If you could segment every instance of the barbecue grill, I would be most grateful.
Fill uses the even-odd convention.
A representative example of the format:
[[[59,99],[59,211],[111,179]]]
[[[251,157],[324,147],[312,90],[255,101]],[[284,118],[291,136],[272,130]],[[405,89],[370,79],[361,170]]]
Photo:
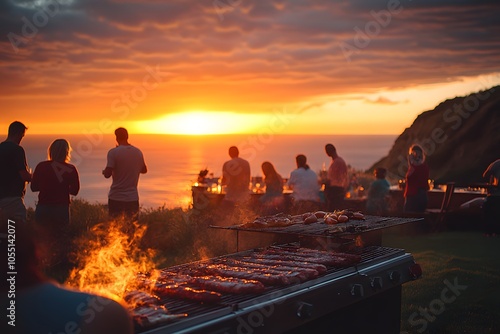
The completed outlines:
[[[402,284],[419,278],[422,272],[419,265],[415,263],[413,256],[402,249],[383,247],[375,241],[370,245],[348,242],[365,234],[377,232],[390,227],[417,221],[416,219],[381,217],[370,216],[363,221],[351,222],[351,226],[342,232],[333,232],[333,228],[319,222],[315,224],[279,227],[259,230],[244,228],[240,226],[218,227],[232,230],[296,235],[300,240],[291,243],[268,247],[275,249],[305,248],[304,243],[310,248],[319,250],[312,241],[322,237],[331,242],[317,242],[323,249],[325,244],[348,245],[350,252],[360,255],[361,261],[354,265],[342,268],[327,265],[327,272],[318,277],[286,286],[266,286],[264,293],[245,295],[223,294],[220,302],[216,304],[204,304],[181,299],[162,298],[161,303],[165,305],[172,314],[189,314],[185,318],[153,328],[140,328],[136,331],[145,334],[186,333],[220,334],[239,333],[245,334],[256,333],[302,333],[307,331],[317,333],[400,333],[401,297]],[[258,248],[242,251],[207,260],[189,263],[164,269],[164,271],[181,273],[204,264],[251,255],[262,250]]]

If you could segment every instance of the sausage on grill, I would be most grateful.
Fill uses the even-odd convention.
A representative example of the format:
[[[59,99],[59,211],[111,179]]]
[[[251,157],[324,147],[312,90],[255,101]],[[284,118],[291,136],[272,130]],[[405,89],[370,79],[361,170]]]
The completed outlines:
[[[265,254],[256,253],[243,257],[236,258],[246,262],[262,263],[261,264],[272,266],[276,266],[295,267],[307,269],[312,269],[316,270],[319,274],[323,274],[327,271],[327,267],[324,265],[319,263],[315,263],[304,261],[291,261],[275,259],[269,259]]]
[[[155,292],[162,296],[166,296],[176,298],[186,299],[198,302],[207,303],[219,303],[221,299],[221,294],[217,292],[205,290],[200,290],[190,287],[186,285],[170,284],[169,285],[165,284],[166,285],[158,285],[154,287]]]
[[[202,271],[194,269],[192,274],[181,274],[170,272],[165,272],[158,278],[159,282],[170,284],[181,284],[186,283],[197,286],[203,289],[226,293],[236,294],[255,293],[260,293],[265,290],[265,286],[260,281],[240,278],[233,277],[211,276],[204,275]]]
[[[325,265],[337,267],[346,267],[351,266],[359,262],[356,258],[352,257],[344,257],[333,254],[335,253],[322,254],[318,254],[314,255],[314,253],[309,254],[293,251],[289,251],[273,249],[269,249],[262,252],[262,254],[269,255],[269,258],[296,261],[304,261],[316,263],[320,263]]]
[[[131,310],[133,320],[136,325],[140,327],[146,327],[174,321],[188,316],[188,314],[170,314],[164,306],[142,306]]]
[[[279,275],[286,273],[286,274],[298,278],[302,282],[306,281],[306,280],[318,277],[319,275],[318,271],[314,269],[302,268],[297,266],[289,267],[291,266],[275,265],[271,265],[257,262],[253,261],[246,261],[242,259],[226,258],[228,259],[217,260],[221,263],[227,264],[227,265],[245,268],[252,268],[249,270],[256,270],[262,272]]]
[[[158,305],[160,300],[159,300],[158,296],[153,295],[149,293],[142,291],[135,290],[133,291],[127,291],[123,298],[127,304],[133,306],[154,305]]]
[[[211,275],[217,275],[225,277],[234,277],[239,278],[259,281],[265,285],[277,286],[288,285],[297,282],[297,279],[293,279],[285,274],[273,274],[267,273],[260,271],[254,270],[250,271],[244,268],[238,267],[229,266],[224,264],[212,264],[199,268],[199,269],[206,274]]]
[[[192,277],[188,282],[204,289],[226,293],[239,294],[256,294],[264,292],[265,287],[260,281],[244,279],[232,277],[208,276],[202,276],[200,277]]]

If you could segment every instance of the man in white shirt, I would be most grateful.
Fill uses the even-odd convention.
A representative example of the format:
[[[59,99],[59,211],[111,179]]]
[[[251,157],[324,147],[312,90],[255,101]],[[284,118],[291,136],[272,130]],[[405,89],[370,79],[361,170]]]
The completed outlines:
[[[315,211],[319,209],[321,204],[319,194],[320,186],[317,174],[308,166],[306,156],[299,154],[296,158],[297,169],[293,170],[288,181],[288,185],[293,191],[292,198],[293,196],[293,208],[292,210],[294,214],[299,214],[310,211]]]
[[[246,202],[249,198],[250,168],[249,162],[239,157],[239,151],[237,147],[233,146],[229,148],[229,155],[231,159],[223,164],[222,172],[223,172],[221,185],[227,185],[225,199],[223,200],[235,203],[233,204]]]
[[[112,184],[108,196],[108,207],[109,215],[113,217],[125,215],[136,220],[139,212],[139,199],[137,187],[140,174],[147,173],[147,169],[142,152],[137,148],[128,142],[128,131],[124,128],[119,128],[115,130],[117,146],[109,151],[107,157],[107,164],[103,172],[105,178],[112,177]]]

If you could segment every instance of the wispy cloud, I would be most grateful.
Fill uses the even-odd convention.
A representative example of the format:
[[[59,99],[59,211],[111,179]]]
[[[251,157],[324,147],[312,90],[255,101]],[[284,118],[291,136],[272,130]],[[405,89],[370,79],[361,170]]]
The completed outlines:
[[[408,103],[408,101],[392,101],[392,100],[388,98],[383,96],[379,96],[378,98],[374,100],[366,99],[365,101],[369,103],[377,104],[394,105],[406,103]]]

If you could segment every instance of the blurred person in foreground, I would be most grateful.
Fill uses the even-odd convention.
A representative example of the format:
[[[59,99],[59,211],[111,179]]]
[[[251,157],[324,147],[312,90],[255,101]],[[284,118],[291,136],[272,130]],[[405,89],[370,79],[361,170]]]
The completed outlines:
[[[296,162],[297,168],[291,172],[288,182],[289,188],[293,191],[292,196],[293,201],[292,214],[301,214],[307,212],[316,211],[320,209],[321,205],[321,200],[319,195],[320,189],[320,183],[317,174],[311,169],[307,163],[307,159],[305,155],[300,154],[296,156]]]
[[[71,147],[68,141],[64,139],[57,139],[51,143],[48,149],[48,160],[39,163],[35,169],[30,187],[33,192],[39,192],[35,213],[35,221],[42,232],[47,239],[47,248],[52,254],[48,262],[52,265],[58,264],[63,265],[68,263],[67,255],[69,248],[67,244],[69,239],[70,209],[70,195],[76,196],[80,188],[79,175],[75,166],[69,163],[70,159]]]
[[[263,215],[270,215],[278,213],[283,212],[284,208],[283,185],[283,179],[280,174],[278,174],[275,168],[271,162],[264,161],[261,166],[264,176],[265,188],[266,186],[265,194],[260,198],[260,202],[262,205],[262,209],[261,211]]]
[[[83,292],[60,285],[44,276],[39,267],[38,243],[34,242],[42,240],[36,236],[33,229],[17,225],[15,229],[15,277],[8,274],[1,286],[0,306],[5,313],[1,323],[1,333],[29,334],[66,333],[97,334],[105,334],[114,333],[129,334],[133,333],[132,320],[127,310],[117,302],[101,296]],[[7,248],[7,230],[3,227],[0,232],[0,245],[2,254],[6,254]],[[3,268],[7,268],[6,257],[2,260]]]
[[[221,185],[226,187],[225,194],[220,206],[219,209],[224,216],[232,214],[236,207],[245,207],[250,197],[250,192],[249,188],[250,180],[250,165],[248,161],[240,157],[239,156],[239,149],[235,146],[231,146],[228,151],[229,155],[231,159],[225,162],[222,167],[222,176]]]
[[[388,211],[388,207],[387,196],[389,194],[390,186],[389,182],[386,179],[387,169],[379,167],[374,170],[374,174],[376,179],[371,184],[367,194],[366,211],[368,214],[379,215],[386,215]]]
[[[16,222],[26,222],[26,209],[24,201],[24,197],[26,188],[26,183],[31,181],[32,176],[29,170],[24,149],[20,144],[25,134],[27,127],[22,123],[18,121],[14,121],[9,125],[7,139],[0,144],[0,211],[1,225],[6,224],[8,219],[12,219]]]
[[[408,163],[408,169],[405,178],[406,186],[405,184],[404,199],[405,197],[404,206],[404,211],[409,212],[422,213],[426,210],[428,201],[429,179],[429,168],[426,162],[425,153],[421,146],[414,144],[409,148]]]
[[[128,142],[129,134],[125,128],[120,127],[115,130],[116,141],[118,145],[107,153],[107,163],[105,168],[102,173],[106,179],[112,177],[112,182],[108,196],[108,209],[110,217],[115,217],[124,216],[133,220],[138,220],[139,206],[138,183],[140,174],[148,173],[142,151]]]
[[[500,159],[498,159],[491,163],[483,173],[483,177],[487,179],[489,183],[488,194],[483,206],[485,222],[485,232],[486,236],[495,236],[500,233]]]
[[[327,173],[327,179],[324,190],[326,202],[326,210],[331,212],[337,209],[343,209],[344,203],[344,197],[349,185],[348,170],[345,160],[337,154],[335,146],[331,144],[327,144],[325,147],[325,152],[332,160]]]

